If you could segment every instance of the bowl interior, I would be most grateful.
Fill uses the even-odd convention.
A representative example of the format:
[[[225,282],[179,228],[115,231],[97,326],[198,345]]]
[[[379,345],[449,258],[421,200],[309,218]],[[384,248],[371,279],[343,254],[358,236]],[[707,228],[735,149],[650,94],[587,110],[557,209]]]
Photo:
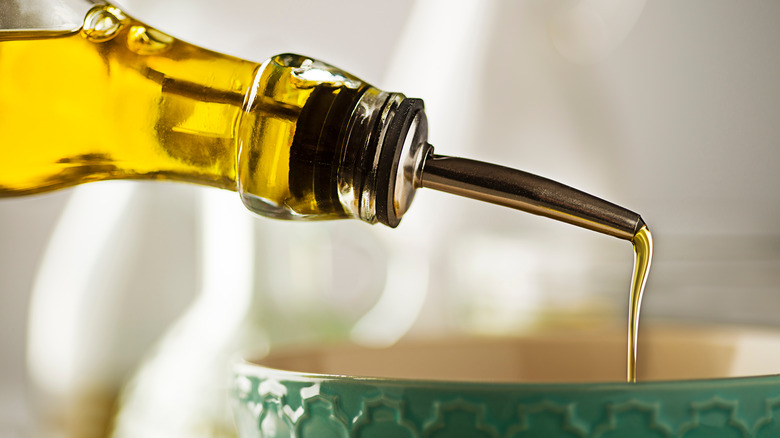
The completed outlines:
[[[609,330],[574,330],[550,331],[509,338],[456,338],[404,341],[388,348],[377,349],[355,346],[333,346],[276,352],[255,362],[265,367],[302,373],[431,380],[494,382],[563,382],[626,381],[626,337],[620,330]],[[715,378],[773,374],[780,373],[780,331],[742,327],[648,325],[640,330],[638,376],[641,381]]]

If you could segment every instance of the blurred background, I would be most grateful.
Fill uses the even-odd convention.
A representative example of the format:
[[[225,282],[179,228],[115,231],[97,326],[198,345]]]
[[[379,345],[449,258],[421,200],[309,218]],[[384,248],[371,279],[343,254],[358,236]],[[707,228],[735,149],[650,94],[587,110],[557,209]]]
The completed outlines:
[[[403,336],[430,336],[455,332],[503,334],[567,325],[608,326],[623,332],[632,257],[628,243],[536,217],[435,192],[420,191],[410,212],[395,231],[352,221],[325,223],[287,223],[251,216],[234,193],[170,183],[106,182],[39,196],[0,201],[0,437],[234,437],[225,394],[229,364],[240,351],[263,351],[281,345],[349,340],[367,345],[388,346]],[[656,254],[643,305],[643,318],[773,325],[780,325],[780,232],[780,174],[777,170],[780,134],[780,3],[767,1],[746,4],[727,1],[560,0],[486,1],[400,0],[392,2],[224,0],[118,0],[126,12],[181,39],[258,62],[285,51],[321,58],[382,88],[425,99],[432,142],[438,152],[490,161],[547,176],[618,203],[642,214],[655,236]]]

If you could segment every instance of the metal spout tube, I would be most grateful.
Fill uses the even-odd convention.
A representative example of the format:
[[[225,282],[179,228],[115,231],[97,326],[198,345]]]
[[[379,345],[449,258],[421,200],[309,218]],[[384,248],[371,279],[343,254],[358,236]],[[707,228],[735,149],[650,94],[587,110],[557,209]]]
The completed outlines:
[[[425,160],[423,167],[420,186],[474,199],[488,202],[543,216],[630,241],[645,223],[639,215],[614,204],[552,180],[522,171],[488,163],[468,159],[430,154]]]

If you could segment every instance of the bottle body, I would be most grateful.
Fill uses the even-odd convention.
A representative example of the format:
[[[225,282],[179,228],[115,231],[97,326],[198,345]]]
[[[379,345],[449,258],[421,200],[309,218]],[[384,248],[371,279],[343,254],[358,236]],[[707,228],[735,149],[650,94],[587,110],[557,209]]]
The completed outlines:
[[[77,33],[53,38],[25,38],[0,41],[0,188],[0,196],[30,194],[92,181],[110,179],[165,179],[189,181],[224,188],[235,187],[235,136],[233,129],[240,116],[243,99],[257,69],[257,64],[208,51],[174,39],[128,17],[115,8],[100,5],[89,14],[103,14],[104,26],[117,26],[102,35],[90,34],[86,27]]]
[[[363,164],[344,150],[355,124],[361,135],[371,137],[376,123],[382,122],[378,109],[399,96],[383,92],[346,73],[321,62],[297,55],[278,55],[260,64],[217,53],[177,40],[130,17],[109,4],[92,6],[79,30],[58,35],[42,32],[0,33],[0,197],[32,194],[94,181],[114,179],[149,179],[182,181],[239,191],[246,206],[257,213],[283,219],[322,219],[360,216],[358,205],[365,194],[357,193],[349,166]],[[364,147],[367,139],[351,137],[356,147]],[[373,222],[371,213],[360,218]],[[368,101],[373,106],[361,113]]]

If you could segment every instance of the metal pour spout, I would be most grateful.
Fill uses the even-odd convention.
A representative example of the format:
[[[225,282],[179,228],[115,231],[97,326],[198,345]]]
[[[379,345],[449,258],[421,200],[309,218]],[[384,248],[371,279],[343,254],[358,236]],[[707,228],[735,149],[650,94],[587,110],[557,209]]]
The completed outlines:
[[[617,205],[555,181],[519,170],[469,159],[436,155],[427,140],[428,128],[422,100],[400,96],[397,105],[388,111],[391,115],[386,129],[380,130],[384,135],[379,142],[378,153],[369,155],[378,157],[371,173],[376,178],[363,186],[369,188],[365,197],[376,201],[369,204],[377,207],[367,218],[392,227],[397,226],[402,216],[407,212],[417,189],[423,187],[500,205],[543,216],[630,241],[645,224],[638,214]]]
[[[623,239],[632,240],[636,233],[644,226],[644,222],[638,214],[619,206],[563,184],[540,176],[498,165],[462,158],[437,155],[430,153],[424,162],[419,186],[504,206],[554,219]]]

